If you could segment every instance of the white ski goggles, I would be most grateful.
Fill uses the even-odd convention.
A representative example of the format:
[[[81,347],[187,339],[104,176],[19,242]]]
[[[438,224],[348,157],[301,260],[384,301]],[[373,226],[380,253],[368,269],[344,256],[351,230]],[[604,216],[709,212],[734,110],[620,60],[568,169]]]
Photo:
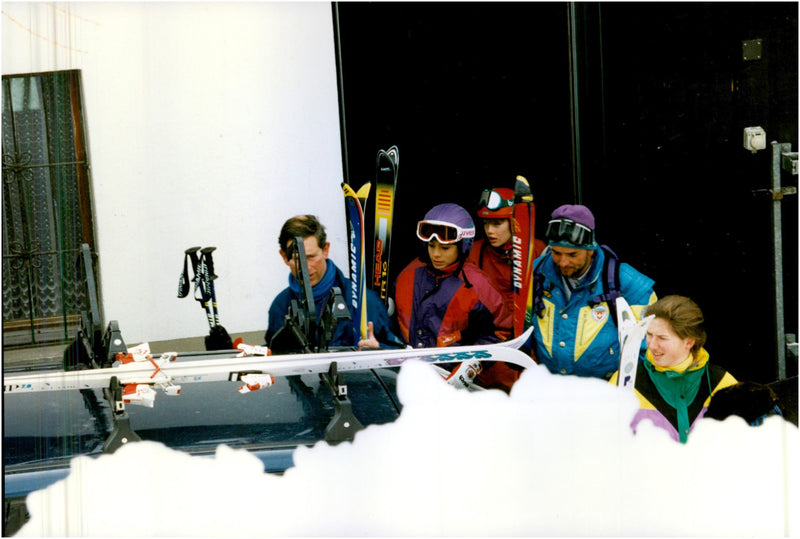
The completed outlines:
[[[451,244],[466,239],[475,237],[475,228],[463,228],[453,224],[434,220],[424,220],[417,223],[417,237],[423,241],[427,242],[434,238],[443,244]]]
[[[514,207],[514,200],[505,198],[499,193],[493,189],[485,189],[481,195],[478,206],[480,208],[484,207],[492,211],[507,207]]]

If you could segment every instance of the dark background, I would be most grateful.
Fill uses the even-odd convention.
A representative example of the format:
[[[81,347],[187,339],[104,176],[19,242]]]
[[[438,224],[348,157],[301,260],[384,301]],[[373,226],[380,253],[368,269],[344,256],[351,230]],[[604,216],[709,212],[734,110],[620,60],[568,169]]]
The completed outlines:
[[[529,178],[536,200],[538,238],[552,210],[565,202],[589,205],[596,217],[598,242],[609,244],[623,260],[654,279],[657,295],[680,294],[692,297],[705,310],[711,358],[738,378],[767,382],[777,379],[771,207],[771,178],[772,140],[797,147],[797,3],[427,3],[346,3],[333,5],[339,63],[346,181],[357,187],[375,177],[376,151],[396,144],[401,152],[390,270],[394,277],[421,250],[414,226],[434,204],[456,202],[473,212],[483,187],[512,186],[517,173]],[[797,195],[782,201],[785,332],[797,334]],[[755,154],[743,149],[743,128],[761,125],[767,132],[767,148]],[[763,39],[760,59],[743,58],[743,40]],[[788,376],[797,375],[797,361],[787,354]],[[782,186],[796,186],[798,177],[783,173]]]

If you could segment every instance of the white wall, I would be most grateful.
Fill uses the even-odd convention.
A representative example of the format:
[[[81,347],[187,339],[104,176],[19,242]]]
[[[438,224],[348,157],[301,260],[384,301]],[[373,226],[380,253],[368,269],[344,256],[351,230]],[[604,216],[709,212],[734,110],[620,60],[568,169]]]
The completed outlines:
[[[313,2],[261,3],[2,3],[2,74],[72,69],[82,69],[103,308],[106,320],[118,320],[127,343],[201,336],[209,331],[203,310],[192,298],[177,299],[177,285],[185,249],[191,246],[217,246],[214,256],[221,323],[231,333],[264,330],[269,302],[286,284],[288,271],[278,256],[277,236],[284,219],[299,213],[316,213],[328,229],[332,259],[346,271],[344,206],[340,186],[342,175],[334,47],[330,4]]]

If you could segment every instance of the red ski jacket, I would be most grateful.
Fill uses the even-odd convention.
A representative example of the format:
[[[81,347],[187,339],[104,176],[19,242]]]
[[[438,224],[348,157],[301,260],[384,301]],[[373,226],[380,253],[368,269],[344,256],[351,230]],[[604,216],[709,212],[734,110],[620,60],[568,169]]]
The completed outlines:
[[[488,275],[495,288],[502,294],[507,308],[513,313],[515,292],[511,282],[512,266],[511,241],[502,249],[494,249],[485,238],[476,240],[468,256],[468,260],[474,263]],[[531,262],[540,255],[546,246],[542,240],[534,239],[534,257]]]

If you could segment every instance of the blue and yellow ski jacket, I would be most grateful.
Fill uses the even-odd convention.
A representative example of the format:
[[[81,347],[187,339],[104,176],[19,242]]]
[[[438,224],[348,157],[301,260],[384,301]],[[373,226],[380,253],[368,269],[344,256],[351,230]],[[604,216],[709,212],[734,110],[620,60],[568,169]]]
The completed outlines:
[[[620,351],[617,327],[606,302],[594,304],[592,300],[603,293],[602,282],[605,252],[597,246],[587,276],[577,288],[573,290],[569,300],[559,271],[548,250],[533,263],[537,273],[543,276],[543,311],[534,316],[533,355],[538,362],[544,364],[553,373],[603,378],[608,379],[619,367]],[[623,262],[619,267],[619,284],[620,292],[630,305],[636,317],[640,319],[643,308],[657,300],[653,287],[654,281]]]

